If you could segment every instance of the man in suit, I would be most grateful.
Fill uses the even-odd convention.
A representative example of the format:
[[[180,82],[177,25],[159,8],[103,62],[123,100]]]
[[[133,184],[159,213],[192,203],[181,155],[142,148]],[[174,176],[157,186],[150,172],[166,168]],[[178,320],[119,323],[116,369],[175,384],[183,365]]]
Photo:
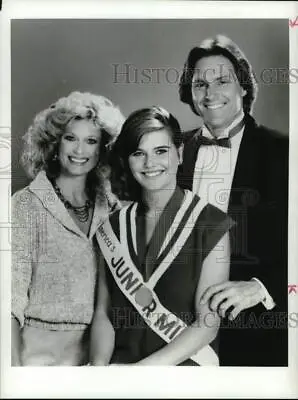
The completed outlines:
[[[250,64],[243,53],[235,43],[225,36],[218,35],[214,38],[207,39],[189,52],[180,81],[180,100],[189,105],[194,113],[203,119],[203,127],[185,133],[184,159],[179,178],[179,182],[182,187],[192,190],[229,214],[236,222],[230,233],[231,248],[230,281],[208,288],[201,301],[209,302],[211,310],[217,310],[222,317],[222,323],[220,341],[220,356],[221,366],[286,366],[288,362],[287,274],[288,190],[288,137],[258,124],[251,115],[253,106],[257,93],[257,86]]]

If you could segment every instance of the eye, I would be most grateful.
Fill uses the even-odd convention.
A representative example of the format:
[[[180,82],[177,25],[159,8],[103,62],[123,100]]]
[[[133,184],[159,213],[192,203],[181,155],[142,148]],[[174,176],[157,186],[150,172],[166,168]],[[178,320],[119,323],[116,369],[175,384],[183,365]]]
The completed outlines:
[[[169,149],[167,148],[169,147],[162,147],[164,148],[160,148],[156,149],[156,153],[157,155],[161,155],[167,153]]]
[[[227,77],[223,77],[219,79],[218,82],[220,85],[224,85],[230,83],[230,79]]]
[[[206,84],[202,81],[197,81],[195,82],[194,82],[193,86],[195,87],[193,88],[199,89],[203,88],[205,85]]]
[[[87,141],[87,143],[93,145],[98,143],[98,140],[95,138],[88,138]]]
[[[74,136],[70,134],[67,134],[63,136],[64,140],[71,141],[75,141],[75,137]]]
[[[131,154],[131,156],[136,157],[140,157],[144,155],[144,153],[140,150],[139,150],[135,151],[135,152]]]

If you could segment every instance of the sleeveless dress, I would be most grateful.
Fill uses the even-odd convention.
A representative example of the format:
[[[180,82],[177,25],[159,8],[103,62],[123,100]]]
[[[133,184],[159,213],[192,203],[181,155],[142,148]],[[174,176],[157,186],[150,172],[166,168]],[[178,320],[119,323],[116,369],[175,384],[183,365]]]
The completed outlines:
[[[201,211],[193,230],[171,265],[160,278],[154,289],[164,307],[168,309],[189,326],[196,320],[195,295],[201,272],[202,263],[204,259],[220,239],[231,226],[231,220],[224,212],[208,203]],[[110,363],[134,363],[161,349],[166,344],[146,323],[118,287],[107,265],[106,266],[107,283],[110,295],[111,305],[109,312],[109,316],[115,330],[115,347]],[[184,199],[184,192],[178,186],[162,213],[147,247],[145,243],[145,230],[144,207],[139,202],[136,215],[136,253],[131,247],[130,254],[132,259],[146,282],[158,266],[158,254],[164,238]],[[109,219],[114,232],[119,240],[119,212],[117,211]],[[218,352],[218,336],[210,345],[217,354]],[[198,365],[194,360],[189,359],[178,365]],[[131,230],[129,218],[126,218],[127,230]]]

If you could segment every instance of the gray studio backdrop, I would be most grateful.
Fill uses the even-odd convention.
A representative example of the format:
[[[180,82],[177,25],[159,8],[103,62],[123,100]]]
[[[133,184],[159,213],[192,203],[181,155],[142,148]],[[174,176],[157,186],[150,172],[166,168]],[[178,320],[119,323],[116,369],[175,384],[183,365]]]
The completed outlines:
[[[258,97],[254,110],[254,115],[260,123],[279,130],[287,134],[289,126],[289,87],[282,72],[289,69],[289,32],[287,20],[194,20],[62,20],[13,20],[11,24],[11,89],[12,143],[12,193],[29,183],[19,162],[22,145],[22,136],[30,125],[35,114],[59,98],[75,90],[93,92],[108,97],[121,108],[125,116],[134,110],[141,107],[156,104],[163,106],[177,117],[183,129],[189,129],[199,126],[201,122],[191,111],[188,106],[180,102],[178,92],[178,81],[189,50],[205,38],[218,33],[226,34],[240,46],[252,64],[259,87]]]

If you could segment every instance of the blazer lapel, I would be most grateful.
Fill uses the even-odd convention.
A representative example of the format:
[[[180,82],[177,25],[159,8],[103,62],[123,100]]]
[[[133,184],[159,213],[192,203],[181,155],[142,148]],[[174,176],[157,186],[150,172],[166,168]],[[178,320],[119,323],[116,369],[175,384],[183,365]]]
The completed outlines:
[[[258,160],[260,156],[258,142],[258,136],[256,130],[257,126],[254,120],[251,116],[247,115],[246,120],[245,127],[238,154],[231,190],[228,212],[235,206],[246,205],[246,203],[252,201],[258,197],[257,189],[260,176],[259,177],[260,171],[258,167]]]
[[[177,179],[178,185],[184,189],[192,190],[192,186],[195,166],[198,152],[199,148],[199,144],[197,138],[198,135],[200,134],[201,128],[199,128],[185,133],[186,137],[184,145],[183,158],[183,164],[179,167],[178,172]]]
[[[246,116],[247,120],[243,134],[238,154],[230,195],[228,214],[236,223],[230,232],[231,257],[230,276],[230,280],[238,280],[250,273],[249,265],[256,265],[257,261],[256,257],[250,254],[248,235],[250,231],[249,224],[251,213],[258,205],[260,200],[259,183],[262,179],[260,166],[261,154],[260,148],[258,144],[260,139],[258,135],[257,125],[251,116]]]

